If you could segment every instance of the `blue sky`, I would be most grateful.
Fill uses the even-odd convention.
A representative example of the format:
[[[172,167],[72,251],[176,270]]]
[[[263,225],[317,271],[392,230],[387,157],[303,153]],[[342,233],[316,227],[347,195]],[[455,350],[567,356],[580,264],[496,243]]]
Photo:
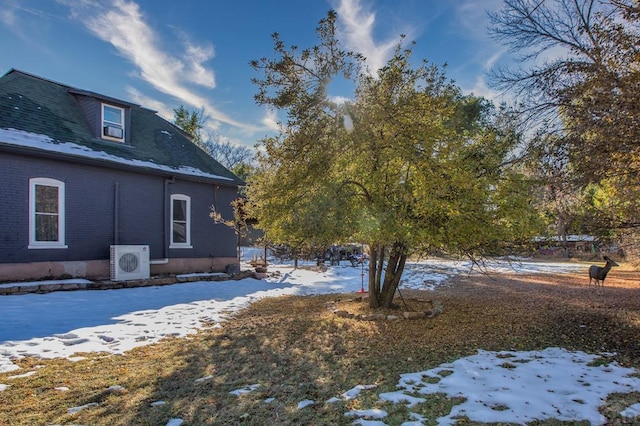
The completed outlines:
[[[228,1],[182,0],[0,0],[0,75],[14,68],[69,85],[133,102],[158,111],[161,116],[173,120],[173,108],[183,105],[193,108],[205,108],[207,132],[219,134],[221,140],[252,146],[262,137],[272,134],[278,117],[255,103],[253,97],[257,90],[250,78],[259,76],[249,65],[250,60],[273,56],[272,33],[278,32],[285,43],[305,48],[317,42],[315,31],[318,22],[331,8],[338,12],[340,37],[348,47],[365,55],[373,69],[384,64],[403,33],[408,41],[415,41],[414,58],[427,60],[438,65],[448,63],[447,74],[467,93],[473,93],[495,99],[497,95],[486,86],[486,74],[492,66],[509,61],[504,47],[489,38],[486,29],[488,22],[486,12],[500,8],[501,0],[235,0]],[[351,93],[330,93],[335,96],[349,97]]]

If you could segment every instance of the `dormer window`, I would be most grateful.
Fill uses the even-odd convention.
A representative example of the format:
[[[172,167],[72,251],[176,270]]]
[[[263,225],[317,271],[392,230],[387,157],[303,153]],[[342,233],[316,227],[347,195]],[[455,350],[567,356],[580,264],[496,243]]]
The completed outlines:
[[[102,104],[102,138],[120,142],[124,142],[125,130],[125,110],[122,108],[106,104]]]

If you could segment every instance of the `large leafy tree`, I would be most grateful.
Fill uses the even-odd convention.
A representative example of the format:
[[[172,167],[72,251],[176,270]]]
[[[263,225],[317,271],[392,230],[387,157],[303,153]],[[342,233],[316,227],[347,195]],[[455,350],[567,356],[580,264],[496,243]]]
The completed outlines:
[[[503,8],[492,16],[494,36],[523,57],[522,66],[516,69],[500,70],[495,75],[498,86],[515,92],[523,102],[521,110],[531,118],[542,119],[557,126],[545,126],[545,132],[554,131],[554,136],[545,135],[537,140],[545,143],[552,142],[552,146],[542,147],[540,152],[548,154],[545,164],[560,164],[565,180],[562,186],[575,188],[574,197],[582,201],[583,227],[604,234],[608,229],[633,230],[640,226],[640,205],[637,195],[640,188],[637,177],[640,172],[640,115],[637,108],[640,103],[639,6],[636,0],[505,0]],[[607,203],[598,202],[603,197],[613,202]]]
[[[252,212],[269,237],[277,242],[312,242],[316,244],[362,240],[370,246],[369,280],[370,306],[391,306],[407,259],[410,255],[435,249],[459,255],[477,256],[500,253],[516,239],[525,240],[535,221],[528,203],[526,184],[514,166],[514,148],[519,140],[517,132],[493,119],[491,104],[480,98],[463,95],[457,87],[447,81],[442,70],[425,62],[413,66],[411,48],[403,49],[399,44],[393,58],[374,75],[368,72],[360,55],[342,49],[336,37],[336,14],[331,11],[318,27],[319,44],[309,49],[287,48],[275,33],[275,59],[263,58],[251,63],[263,76],[254,80],[258,87],[257,102],[286,111],[287,120],[278,136],[263,140],[259,174],[249,181],[248,194]],[[331,101],[327,88],[338,77],[354,82],[355,92],[352,101],[341,103]]]

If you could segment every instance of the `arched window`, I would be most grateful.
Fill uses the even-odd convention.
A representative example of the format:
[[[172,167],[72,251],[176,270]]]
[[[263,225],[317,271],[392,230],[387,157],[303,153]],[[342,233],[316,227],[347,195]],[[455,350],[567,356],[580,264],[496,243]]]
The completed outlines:
[[[29,249],[68,248],[65,244],[65,187],[64,182],[48,178],[31,178],[29,182]]]
[[[190,197],[182,194],[173,194],[171,197],[171,233],[170,248],[191,248],[190,231],[191,226]]]

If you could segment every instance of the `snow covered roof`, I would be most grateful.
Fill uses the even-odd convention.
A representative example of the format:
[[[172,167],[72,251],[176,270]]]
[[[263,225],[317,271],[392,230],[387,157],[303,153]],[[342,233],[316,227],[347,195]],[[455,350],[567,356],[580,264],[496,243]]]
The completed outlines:
[[[196,180],[213,181],[220,184],[235,186],[244,184],[239,178],[194,144],[182,130],[159,116],[153,111],[131,103],[55,82],[17,70],[12,69],[0,78],[0,151],[11,151],[60,158],[70,161],[97,163],[106,167],[131,168],[147,173],[156,173]],[[97,137],[92,129],[91,116],[82,105],[82,98],[115,103],[126,107],[130,114],[128,129],[130,143],[113,142]]]

